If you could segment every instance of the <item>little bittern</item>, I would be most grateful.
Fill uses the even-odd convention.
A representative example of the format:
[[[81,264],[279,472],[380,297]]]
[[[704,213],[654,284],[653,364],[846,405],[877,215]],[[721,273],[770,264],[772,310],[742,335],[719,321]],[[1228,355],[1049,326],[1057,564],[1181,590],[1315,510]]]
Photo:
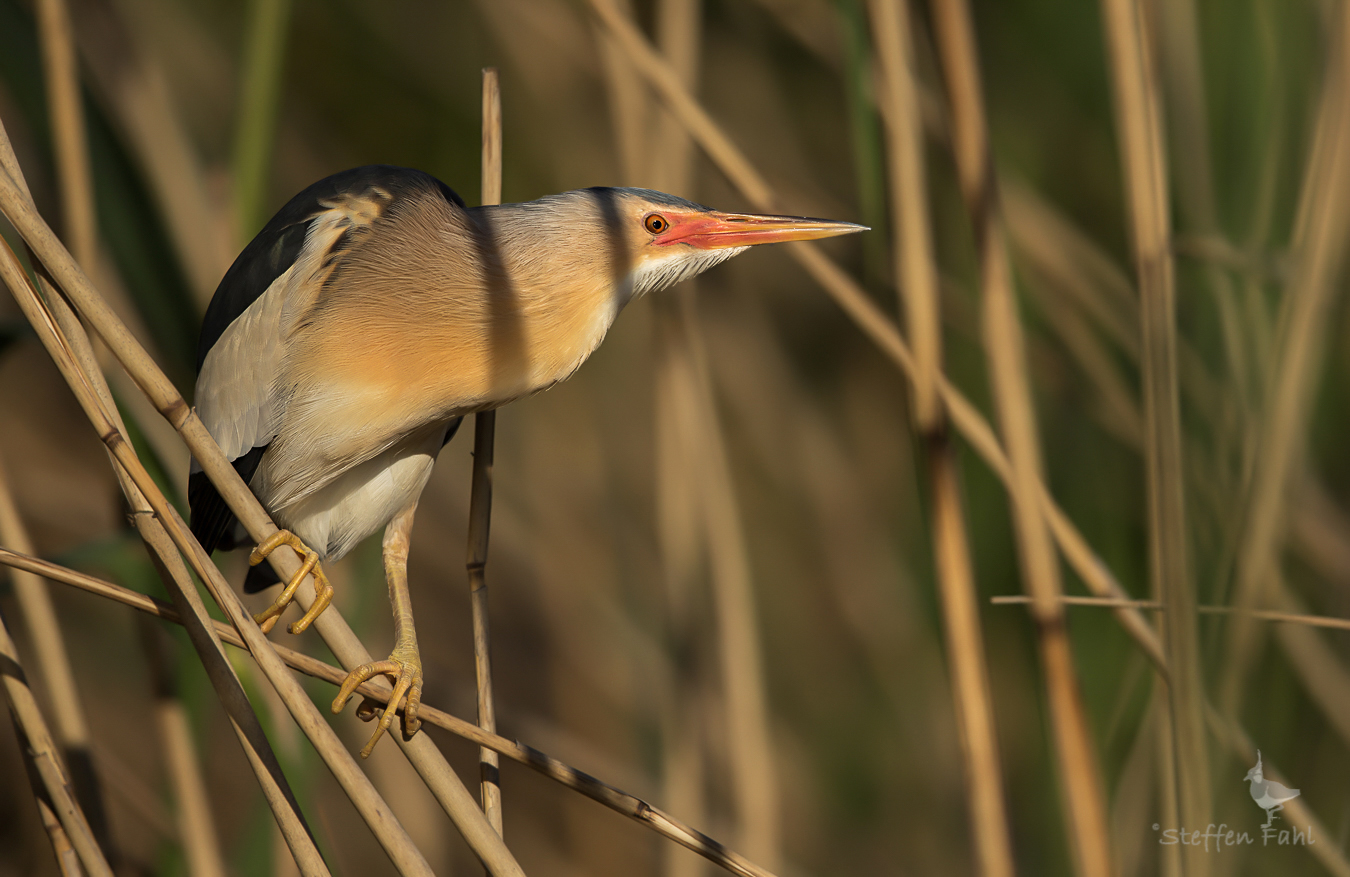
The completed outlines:
[[[389,660],[359,667],[349,675],[333,705],[338,712],[361,681],[382,673],[394,679],[395,693],[363,755],[368,753],[404,702],[404,734],[415,733],[423,677],[405,572],[414,512],[434,462],[465,414],[491,409],[552,386],[574,372],[598,346],[621,309],[634,298],[696,275],[756,244],[828,237],[865,230],[856,224],[792,217],[721,213],[671,195],[635,188],[590,188],[523,203],[468,208],[450,188],[424,172],[373,165],[335,174],[307,188],[281,209],[233,262],[207,309],[197,352],[196,412],[281,530],[253,551],[246,591],[256,592],[276,581],[259,563],[280,544],[292,547],[306,562],[274,603],[254,618],[268,631],[285,609],[306,573],[314,574],[318,599],[290,631],[304,630],[332,599],[318,561],[339,560],[362,539],[384,526],[384,566],[395,617],[396,643]],[[239,545],[246,536],[215,489],[194,461],[190,487],[192,529],[207,551]]]

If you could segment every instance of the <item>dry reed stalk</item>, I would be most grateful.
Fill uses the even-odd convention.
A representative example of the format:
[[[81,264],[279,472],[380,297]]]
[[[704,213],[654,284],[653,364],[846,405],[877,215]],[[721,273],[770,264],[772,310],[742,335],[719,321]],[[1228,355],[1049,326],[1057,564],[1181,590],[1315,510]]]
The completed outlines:
[[[112,877],[113,873],[72,790],[72,786],[58,755],[57,747],[35,698],[27,683],[18,652],[2,618],[0,618],[0,662],[7,666],[0,676],[0,685],[6,694],[22,748],[39,778],[49,806],[59,821],[66,837],[74,848],[86,873],[99,877]],[[61,842],[61,836],[49,830],[49,835],[55,844]],[[61,854],[60,847],[53,846],[59,861]]]
[[[260,542],[277,529],[180,395],[96,292],[28,200],[6,176],[0,177],[0,208],[60,282],[63,290],[159,411],[174,426],[253,538]],[[519,874],[519,867],[432,741],[418,734],[407,742],[392,734],[477,855],[497,874]],[[372,660],[337,610],[328,610],[316,621],[315,628],[344,666],[351,668]],[[227,613],[244,612],[211,563],[200,555],[200,547],[183,549],[195,567],[212,571],[201,575],[213,591],[224,590]],[[276,552],[268,559],[283,578],[289,578],[301,563],[289,552]],[[161,509],[179,528],[170,533],[189,546],[195,545],[180,518],[166,507]],[[18,168],[0,128],[0,169]],[[307,608],[315,598],[312,582],[307,579],[298,590],[299,603]]]
[[[631,795],[609,785],[538,750],[482,730],[479,726],[425,704],[419,707],[419,715],[425,710],[427,723],[510,758],[696,852],[729,871],[749,877],[772,877],[772,874],[664,812]],[[121,604],[172,623],[183,624],[183,615],[175,608],[157,599],[48,561],[0,548],[0,565],[29,572]],[[338,687],[346,676],[345,670],[277,644],[276,653],[290,668]],[[248,648],[239,633],[227,623],[212,621],[213,629],[222,641],[241,649]],[[392,691],[386,686],[377,686],[372,679],[356,690],[361,695],[386,704]]]
[[[597,22],[594,26],[601,51],[605,84],[611,109],[610,113],[614,131],[614,139],[627,185],[640,185],[652,165],[646,150],[647,102],[643,81],[640,77],[632,75],[626,55],[616,43],[615,38]],[[618,0],[622,15],[632,17],[631,3],[627,0]]]
[[[1171,153],[1178,170],[1174,180],[1182,219],[1190,233],[1208,236],[1217,234],[1218,224],[1208,132],[1208,116],[1195,0],[1171,0],[1165,3],[1151,3],[1149,15],[1156,19],[1153,27],[1157,38],[1161,87],[1167,90],[1165,105],[1167,128],[1176,146]],[[1243,331],[1241,313],[1231,278],[1214,261],[1205,261],[1204,276],[1214,296],[1229,367],[1239,392],[1236,402],[1245,408],[1253,385],[1254,363]],[[1225,394],[1224,402],[1232,404],[1232,396]]]
[[[684,88],[674,72],[630,23],[612,9],[610,0],[589,0],[593,11],[632,60],[634,69],[648,80],[708,156],[757,210],[772,209],[767,183]],[[895,325],[846,272],[810,243],[797,243],[787,249],[859,328],[908,377],[913,377],[913,356]],[[1038,486],[1040,504],[1065,558],[1091,590],[1101,596],[1126,596],[1107,565],[1098,557],[1042,484]],[[980,410],[956,387],[940,375],[939,390],[951,422],[1005,484],[1010,484],[1011,470],[1000,443]],[[1156,633],[1138,613],[1124,608],[1117,616],[1125,630],[1164,673],[1165,663]]]
[[[203,660],[203,665],[224,706],[257,779],[298,860],[308,863],[305,874],[326,875],[328,871],[320,858],[268,743],[218,640],[210,635],[209,617],[177,553],[139,490],[118,470],[118,476],[133,512],[133,520],[150,550],[170,593],[178,601],[180,610],[195,622],[187,625],[188,633]],[[94,388],[101,391],[104,407],[118,417],[82,329],[59,295],[53,294],[50,301],[59,318],[72,328],[75,338],[86,342],[77,348]],[[15,183],[11,196],[22,208],[36,212],[3,128],[0,124],[0,167],[6,174],[4,181]],[[0,273],[13,292],[26,287],[28,280],[7,246],[0,250]],[[20,295],[20,304],[39,300],[34,290],[31,297]],[[45,325],[50,324],[51,316],[35,312]]]
[[[244,608],[136,456],[95,386],[104,386],[90,353],[82,365],[71,345],[71,336],[81,337],[81,347],[86,344],[78,321],[60,328],[35,288],[11,274],[19,268],[7,246],[6,279],[17,301],[73,391],[95,431],[141,496],[128,495],[134,508],[142,497],[165,527],[176,548],[187,556],[194,571],[207,585],[215,600],[245,637],[252,655],[371,829],[401,874],[430,874],[430,870],[384,802],[294,678],[281,663]],[[18,192],[6,176],[0,201],[8,201]],[[9,213],[10,203],[5,203],[6,213],[17,228],[25,218]]]
[[[118,470],[135,521],[171,594],[183,601],[179,608],[197,623],[188,629],[228,713],[265,794],[291,844],[297,860],[307,864],[305,875],[324,875],[328,873],[315,848],[268,744],[228,663],[218,640],[208,644],[211,629],[206,611],[170,539],[157,520],[139,486],[123,468]],[[79,354],[88,367],[82,374],[75,362],[76,356],[57,333],[54,318],[44,309],[36,291],[28,288],[11,250],[6,247],[0,250],[0,272],[18,300],[65,375],[69,374],[79,399],[105,429],[99,431],[109,446],[114,444],[127,455],[128,446],[115,425],[104,413],[111,406],[98,407],[95,384],[107,395],[86,340]],[[64,311],[66,323],[79,332],[78,322],[68,309]],[[62,307],[65,303],[52,291],[52,307]],[[142,483],[152,483],[142,468]],[[85,383],[86,375],[91,376],[94,383]],[[212,660],[212,645],[217,659]]]
[[[1109,875],[1114,867],[1100,767],[1088,724],[1061,603],[1057,599],[1062,593],[1057,554],[1038,495],[1043,489],[1038,429],[1026,364],[1025,348],[987,132],[976,45],[969,8],[963,0],[935,0],[932,4],[939,56],[946,81],[951,115],[952,145],[960,183],[970,216],[979,258],[983,307],[983,341],[988,360],[991,384],[1013,473],[1010,494],[1024,585],[1029,592],[1049,705],[1060,785],[1064,795],[1063,812],[1076,871],[1082,875]]]
[[[56,735],[77,796],[84,808],[101,846],[108,851],[107,816],[98,775],[94,768],[89,730],[63,635],[46,583],[39,577],[16,571],[12,579],[14,591],[35,652],[38,679],[47,691],[52,707]],[[0,542],[22,553],[33,553],[32,542],[14,499],[4,464],[0,459]]]
[[[203,310],[231,260],[226,224],[219,219],[222,212],[208,196],[204,171],[178,113],[174,109],[165,74],[152,57],[141,49],[118,4],[100,0],[75,0],[75,38],[81,57],[93,75],[90,83],[127,142],[165,220],[166,229],[187,276],[194,301]],[[156,419],[140,421],[147,429]],[[127,394],[128,400],[140,394]]]
[[[781,797],[765,678],[751,563],[722,425],[697,316],[696,287],[690,285],[680,292],[674,309],[664,310],[668,360],[677,380],[684,378],[681,410],[674,416],[685,420],[682,458],[694,490],[701,540],[708,557],[730,765],[732,799],[743,846],[749,855],[773,869],[782,858],[780,825]],[[670,65],[684,89],[691,90],[696,79],[699,50],[700,12],[698,3],[665,1],[659,9],[664,62]],[[661,114],[664,134],[652,142],[658,165],[652,170],[678,191],[688,186],[692,142],[680,121],[667,111]]]
[[[32,760],[25,751],[24,763],[43,829],[47,834],[52,847],[58,870],[62,877],[85,877],[85,872],[81,866],[79,856],[63,826],[45,796],[45,792]]]
[[[57,175],[63,209],[63,222],[76,260],[87,273],[102,281],[115,307],[141,339],[149,339],[150,335],[124,289],[112,280],[112,270],[104,256],[99,239],[91,167],[71,19],[65,0],[43,0],[39,5],[39,33],[44,57],[47,82],[47,99],[57,160]]]
[[[279,106],[286,40],[292,8],[291,0],[251,0],[247,14],[245,52],[241,67],[240,105],[233,156],[233,204],[236,233],[240,241],[248,241],[266,219],[266,193]]]
[[[700,622],[694,611],[701,566],[708,552],[701,527],[701,432],[706,429],[721,430],[721,422],[702,423],[699,396],[706,388],[699,384],[692,341],[700,330],[697,313],[698,279],[690,279],[654,302],[657,342],[655,405],[657,535],[666,599],[662,625],[667,652],[671,655],[660,711],[662,790],[668,807],[695,822],[706,821],[705,785],[709,759],[701,732],[706,704],[698,668],[679,658],[697,647]],[[651,138],[639,139],[636,161],[625,155],[624,170],[629,184],[639,184],[649,177],[654,189],[683,194],[693,190],[692,142],[680,122],[658,104],[654,108],[656,127]],[[656,8],[656,40],[662,54],[690,90],[696,89],[702,33],[702,0],[662,0]],[[615,45],[608,45],[617,62],[610,74],[631,81],[644,101],[635,107],[614,106],[616,113],[629,116],[624,125],[639,128],[648,110],[644,82],[631,71],[628,58]],[[664,873],[670,877],[696,877],[704,871],[702,863],[669,846],[664,851]],[[651,154],[648,164],[641,164],[648,143]]]
[[[187,631],[219,696],[263,792],[298,862],[304,863],[306,875],[327,875],[327,870],[316,848],[258,721],[251,708],[219,641],[212,636],[210,619],[168,535],[138,488],[121,469],[115,470],[132,511],[132,519],[150,551],[168,592],[173,596],[185,618],[191,618]],[[96,394],[105,411],[110,411],[113,424],[106,435],[119,435],[125,446],[125,432],[82,326],[63,298],[48,286],[48,302],[55,316],[43,310],[36,290],[32,290],[12,251],[6,246],[0,250],[0,273],[22,307],[40,305],[28,314],[46,344],[60,340],[53,337],[53,318],[67,331],[75,349],[63,346],[60,362],[73,366],[77,360],[85,368],[84,399]],[[0,124],[0,167],[6,174],[0,181],[13,185],[7,194],[18,210],[37,213],[2,124]],[[76,276],[84,277],[65,250],[43,224],[51,245],[63,256]]]
[[[1207,742],[1203,714],[1205,699],[1201,667],[1194,580],[1189,570],[1180,413],[1174,285],[1168,193],[1161,115],[1151,49],[1136,0],[1102,0],[1116,110],[1117,131],[1124,170],[1139,291],[1151,566],[1154,595],[1168,606],[1161,623],[1170,672],[1169,697],[1178,787],[1178,817],[1184,825],[1207,825],[1212,809]],[[1208,874],[1209,862],[1203,852],[1191,847],[1182,851],[1187,874]]]
[[[495,734],[496,720],[490,668],[488,598],[485,570],[488,555],[492,494],[492,474],[496,411],[490,410],[474,414],[474,443],[468,537],[467,575],[470,588],[479,726]],[[482,87],[482,149],[481,204],[486,205],[500,204],[502,167],[501,97],[498,73],[495,68],[484,68]],[[482,749],[480,755],[481,803],[489,822],[499,836],[503,834],[503,824],[499,760],[494,750]]]
[[[1269,610],[1248,610],[1226,605],[1202,605],[1196,607],[1198,614],[1239,616],[1255,621],[1260,620],[1331,629],[1350,630],[1350,619],[1305,613]],[[1165,611],[1168,607],[1160,600],[1119,600],[1110,598],[1062,596],[1058,600],[1066,606],[1080,606],[1104,608],[1114,608],[1123,606],[1152,611]],[[1021,605],[1031,603],[1031,598],[1024,595],[993,596],[990,600],[991,605]],[[1288,597],[1289,593],[1281,592],[1281,597]]]
[[[41,0],[37,4],[40,35],[56,153],[64,222],[76,260],[91,273],[95,268],[98,251],[97,226],[92,198],[92,181],[70,17],[64,0]]]
[[[176,804],[178,837],[184,851],[189,873],[194,877],[224,877],[227,873],[215,827],[211,807],[186,711],[179,696],[164,631],[141,615],[140,634],[150,668],[155,699],[154,713],[165,755],[166,766]]]
[[[887,129],[895,275],[908,322],[914,365],[914,418],[924,442],[931,494],[930,521],[954,707],[963,758],[967,800],[979,873],[986,875],[1013,875],[1014,867],[983,634],[960,491],[957,455],[941,404],[938,379],[942,371],[942,335],[937,274],[929,223],[923,151],[925,147],[908,9],[903,0],[871,0],[870,5],[873,35],[888,109],[882,113]]]
[[[1327,316],[1341,271],[1347,227],[1350,221],[1342,194],[1350,178],[1346,155],[1350,150],[1350,114],[1344,106],[1350,91],[1350,7],[1344,7],[1331,41],[1312,151],[1303,180],[1293,247],[1294,268],[1282,300],[1276,355],[1264,407],[1258,457],[1247,504],[1245,538],[1237,562],[1233,604],[1248,609],[1264,603],[1278,566],[1285,535],[1287,501],[1292,479],[1298,475],[1329,326]],[[1220,683],[1219,709],[1235,716],[1240,706],[1243,686],[1256,649],[1255,628],[1241,620],[1230,629],[1223,662],[1228,671]]]

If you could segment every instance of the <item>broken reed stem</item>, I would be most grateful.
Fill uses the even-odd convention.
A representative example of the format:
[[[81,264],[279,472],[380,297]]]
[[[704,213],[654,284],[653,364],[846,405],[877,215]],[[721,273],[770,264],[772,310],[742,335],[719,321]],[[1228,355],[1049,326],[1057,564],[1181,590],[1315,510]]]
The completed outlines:
[[[467,575],[470,588],[479,726],[495,734],[496,722],[490,665],[488,595],[485,571],[488,555],[492,496],[492,474],[496,411],[488,410],[474,414],[474,445],[468,537]],[[484,68],[482,84],[481,204],[489,205],[501,204],[502,148],[502,115],[499,77],[496,68]],[[503,834],[503,824],[499,760],[496,752],[484,747],[480,753],[481,804],[488,821],[499,836]]]
[[[733,873],[751,877],[773,877],[772,873],[750,862],[719,843],[642,800],[605,783],[538,750],[481,729],[476,725],[423,703],[418,713],[426,722],[525,765],[684,846]],[[0,565],[29,572],[116,602],[174,624],[184,624],[179,610],[155,598],[47,561],[0,548]],[[279,658],[292,669],[337,686],[347,677],[344,670],[283,646],[273,645]],[[248,648],[237,631],[227,623],[212,621],[212,629],[221,641],[241,649]],[[372,679],[356,690],[359,695],[387,704],[391,692],[388,686],[379,686]]]
[[[757,210],[768,211],[774,208],[768,184],[685,88],[669,64],[654,51],[643,35],[614,8],[612,0],[588,0],[590,7],[619,47],[629,55],[634,70],[648,81],[712,161]],[[894,324],[841,267],[810,242],[793,244],[787,249],[867,337],[912,381],[915,367],[911,351]],[[1088,588],[1100,596],[1128,597],[1102,560],[1052,498],[1042,482],[1037,484],[1038,501],[1064,556]],[[979,409],[943,376],[938,376],[939,391],[953,426],[1003,482],[1011,488],[1012,471],[997,437]],[[1156,633],[1136,610],[1120,609],[1116,617],[1162,674],[1167,670]]]
[[[934,23],[951,112],[952,145],[961,187],[971,219],[980,264],[983,311],[983,336],[992,387],[1012,470],[1010,494],[1024,585],[1030,594],[1048,700],[1067,834],[1078,875],[1108,875],[1114,871],[1104,790],[1096,748],[1091,735],[1061,605],[1056,600],[1062,593],[1057,554],[1038,496],[1043,488],[1038,430],[1026,364],[1024,342],[998,197],[998,185],[988,140],[976,45],[969,8],[965,0],[933,0]]]
[[[902,0],[870,0],[872,29],[881,76],[886,84],[881,110],[887,133],[895,273],[908,323],[914,361],[914,418],[924,441],[924,462],[929,474],[932,538],[953,701],[961,743],[966,791],[979,874],[989,877],[1008,877],[1015,873],[985,649],[960,489],[957,454],[941,403],[939,379],[942,369],[942,340],[938,284],[925,186],[923,123],[919,103],[908,8]]]
[[[31,204],[7,175],[0,177],[0,209],[60,282],[63,290],[159,411],[178,432],[252,538],[260,543],[277,529],[181,396],[90,284]],[[392,735],[474,851],[496,875],[520,875],[519,866],[487,822],[481,811],[434,744],[422,734],[405,741],[400,735]],[[314,625],[336,657],[349,669],[373,660],[337,610],[329,607]],[[242,608],[209,559],[204,557],[177,514],[165,506],[155,511],[168,515],[175,543],[181,541],[195,568],[210,569],[203,580],[242,615]],[[291,552],[274,552],[268,559],[283,580],[289,579],[301,563]],[[17,173],[17,164],[0,125],[0,168]],[[306,578],[296,594],[302,607],[308,607],[316,597],[311,579]],[[260,636],[249,645],[272,649]],[[255,654],[265,672],[270,661]],[[246,627],[257,631],[250,617]]]
[[[46,791],[25,743],[22,731],[15,721],[16,738],[19,742],[30,787],[37,806],[39,820],[47,834],[52,847],[59,873],[64,877],[85,877],[85,873],[80,864],[79,854],[46,797]]]
[[[1185,508],[1185,470],[1182,456],[1175,314],[1175,285],[1162,120],[1149,35],[1143,25],[1143,12],[1135,0],[1102,0],[1116,108],[1116,117],[1129,206],[1140,303],[1145,451],[1148,479],[1149,523],[1153,594],[1168,606],[1161,625],[1171,675],[1168,692],[1176,760],[1178,815],[1183,824],[1207,825],[1212,808],[1207,743],[1203,714],[1205,701],[1196,610],[1195,584],[1189,568]],[[1210,865],[1204,854],[1193,847],[1183,850],[1187,874],[1205,875]]]

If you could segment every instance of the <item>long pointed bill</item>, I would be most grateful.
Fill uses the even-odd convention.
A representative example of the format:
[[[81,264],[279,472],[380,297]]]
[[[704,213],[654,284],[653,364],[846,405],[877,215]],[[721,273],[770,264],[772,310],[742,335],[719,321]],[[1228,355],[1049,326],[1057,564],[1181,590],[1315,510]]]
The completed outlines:
[[[657,245],[686,244],[699,249],[720,249],[744,247],[761,244],[811,240],[866,231],[867,227],[852,223],[800,217],[711,212],[670,218],[674,220],[669,230],[654,241]]]

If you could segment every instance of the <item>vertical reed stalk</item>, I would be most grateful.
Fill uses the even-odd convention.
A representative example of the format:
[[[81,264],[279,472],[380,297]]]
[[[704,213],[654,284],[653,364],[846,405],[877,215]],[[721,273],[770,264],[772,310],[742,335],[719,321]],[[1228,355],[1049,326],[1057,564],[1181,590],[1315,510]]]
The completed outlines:
[[[73,255],[85,270],[91,273],[95,271],[98,250],[96,217],[92,197],[92,180],[70,16],[64,0],[40,0],[37,7],[56,154],[65,226]]]
[[[1344,104],[1350,95],[1350,7],[1341,6],[1326,69],[1313,146],[1303,181],[1293,247],[1293,269],[1284,294],[1274,368],[1267,390],[1260,447],[1248,503],[1245,538],[1238,560],[1233,604],[1240,609],[1262,608],[1278,565],[1284,539],[1291,479],[1297,479],[1329,325],[1327,318],[1343,263],[1347,227],[1350,223],[1343,194],[1350,179],[1346,153],[1350,151],[1350,113]],[[1226,673],[1220,684],[1219,706],[1226,714],[1236,715],[1241,703],[1242,686],[1255,653],[1257,630],[1249,620],[1234,618],[1226,648]]]
[[[495,734],[496,720],[490,668],[488,598],[485,571],[488,553],[492,494],[492,474],[496,411],[490,410],[474,414],[474,441],[467,571],[470,583],[479,726]],[[500,85],[496,68],[484,68],[483,73],[481,204],[499,204],[501,199],[502,150]],[[483,747],[480,751],[481,803],[489,822],[499,836],[503,834],[499,758],[496,752]]]
[[[980,264],[983,307],[983,337],[993,391],[1011,466],[1010,495],[1024,583],[1032,598],[1031,613],[1036,624],[1064,803],[1063,808],[1076,871],[1081,875],[1111,875],[1113,867],[1103,787],[1096,749],[1091,737],[1065,623],[1058,559],[1039,497],[1042,483],[1038,429],[1026,366],[1025,349],[999,201],[998,186],[988,139],[973,26],[965,0],[933,0],[934,21],[951,110],[953,149],[962,190],[972,222]]]
[[[588,0],[592,10],[631,59],[634,68],[664,100],[713,163],[758,211],[774,209],[769,184],[680,83],[678,76],[629,21],[615,11],[612,0]],[[909,348],[894,324],[843,269],[810,243],[799,243],[788,250],[844,312],[895,366],[911,380],[915,365]],[[1126,596],[1107,564],[1096,554],[1040,481],[1036,482],[1036,498],[1065,557],[1091,591],[1100,596]],[[1002,481],[1011,487],[1013,474],[1007,457],[994,432],[977,407],[943,376],[938,383],[951,423]],[[1159,668],[1164,664],[1156,633],[1136,608],[1124,607],[1116,614],[1124,629]]]
[[[224,877],[227,873],[213,819],[210,802],[184,705],[178,695],[167,636],[157,623],[143,615],[138,618],[141,637],[150,668],[155,698],[155,719],[165,751],[165,759],[177,812],[178,835],[192,877]]]
[[[496,721],[490,668],[488,598],[485,570],[488,554],[492,493],[492,472],[496,411],[490,410],[474,414],[475,421],[467,568],[471,596],[479,726],[495,734]],[[485,68],[483,72],[481,204],[489,205],[501,204],[502,150],[500,79],[496,68]],[[503,831],[499,757],[494,750],[480,748],[481,797],[483,809],[490,823],[500,837]]]
[[[708,701],[704,696],[701,663],[691,658],[700,641],[696,594],[708,548],[702,534],[701,446],[704,429],[720,429],[720,423],[704,423],[700,416],[698,383],[691,341],[699,330],[697,319],[698,280],[694,277],[654,301],[657,341],[655,399],[657,532],[666,597],[663,625],[671,672],[661,711],[662,755],[662,785],[667,806],[698,825],[706,821],[705,787],[708,757],[701,733]],[[648,165],[625,164],[625,174],[631,184],[642,184],[646,175],[657,189],[683,195],[693,192],[692,142],[677,118],[655,103],[656,130],[648,140],[652,156]],[[661,0],[656,11],[656,44],[687,87],[695,90],[701,44],[702,0]],[[698,877],[706,866],[670,846],[663,852],[666,877]],[[647,97],[641,78],[634,75],[627,57],[619,53],[619,75],[632,80]],[[649,110],[645,102],[631,118],[640,121]]]
[[[0,177],[0,209],[56,278],[65,292],[164,417],[175,427],[255,541],[265,540],[276,528],[182,397],[104,302],[9,175],[19,168],[0,126],[0,167],[8,172]],[[520,875],[520,868],[435,745],[423,734],[406,741],[392,734],[475,853],[490,867],[495,875]],[[184,523],[155,489],[148,494],[157,504],[153,510],[171,528],[166,535],[182,548],[227,614],[237,620],[251,650],[275,685],[278,677],[274,651],[253,625],[241,620],[247,615],[216,569],[191,538]],[[373,660],[339,613],[330,607],[315,623],[315,628],[345,668],[353,668]],[[289,709],[302,711],[302,727],[330,766],[340,765],[343,778],[352,778],[341,758],[346,754],[322,720],[308,714],[308,698],[283,681],[282,695]],[[138,486],[153,483],[125,444],[118,442],[112,431],[101,430],[123,469],[136,477]],[[301,563],[291,552],[274,552],[270,559],[280,576],[289,579]],[[296,594],[301,605],[307,607],[316,599],[312,582],[307,579]],[[363,798],[367,792],[350,785],[344,790]],[[85,409],[95,420],[103,417],[97,409]],[[83,385],[71,384],[79,396]]]
[[[1162,119],[1152,53],[1141,10],[1135,0],[1103,0],[1103,16],[1110,57],[1118,130],[1128,198],[1141,309],[1142,367],[1151,559],[1154,596],[1167,606],[1161,622],[1169,669],[1169,700],[1177,781],[1178,817],[1183,825],[1206,825],[1211,814],[1209,755],[1203,716],[1205,699],[1200,661],[1194,580],[1189,569],[1185,507],[1186,475],[1182,457],[1175,315],[1175,296],[1166,164],[1163,146]],[[1192,847],[1182,850],[1187,875],[1206,875],[1210,864],[1204,852]]]
[[[253,656],[286,703],[401,874],[429,874],[427,865],[332,730],[268,643],[229,587],[135,455],[104,398],[108,394],[77,321],[60,329],[35,290],[28,285],[11,252],[4,248],[11,258],[3,263],[11,290],[72,390],[99,438],[103,441],[130,483],[124,486],[134,509],[147,502],[154,514],[135,515],[138,522],[156,520],[166,523],[169,539],[191,561],[192,567],[247,641]],[[0,185],[0,198],[12,223],[22,230],[34,231],[25,213],[11,211],[16,192],[7,181]],[[80,339],[79,355],[72,346],[71,335]],[[61,261],[62,271],[78,269]],[[46,235],[35,250],[45,250]],[[311,873],[325,873],[320,864]],[[60,298],[54,289],[49,291],[53,298]],[[27,237],[31,246],[36,237]]]
[[[939,377],[942,370],[942,341],[938,283],[928,212],[923,133],[908,8],[903,0],[870,0],[872,28],[880,70],[886,86],[881,101],[887,134],[895,274],[906,314],[914,360],[914,418],[924,441],[932,503],[930,520],[954,706],[961,743],[967,796],[979,874],[1002,877],[1014,872],[994,714],[965,519],[961,505],[957,457],[940,398]]]
[[[88,144],[71,19],[65,0],[41,0],[37,4],[40,37],[65,230],[75,258],[88,272],[94,272],[98,261],[98,236]],[[89,736],[60,631],[45,583],[35,577],[16,573],[15,584],[21,607],[35,639],[44,678],[49,687],[56,712],[56,727],[74,784],[99,843],[113,862],[117,860],[99,787],[98,777],[89,750]],[[0,505],[4,506],[0,519],[0,537],[18,551],[29,552],[32,547],[0,471]]]
[[[266,196],[279,104],[287,35],[292,6],[291,0],[250,0],[241,76],[239,111],[233,159],[233,181],[235,225],[239,239],[246,241],[253,236],[266,218]]]

